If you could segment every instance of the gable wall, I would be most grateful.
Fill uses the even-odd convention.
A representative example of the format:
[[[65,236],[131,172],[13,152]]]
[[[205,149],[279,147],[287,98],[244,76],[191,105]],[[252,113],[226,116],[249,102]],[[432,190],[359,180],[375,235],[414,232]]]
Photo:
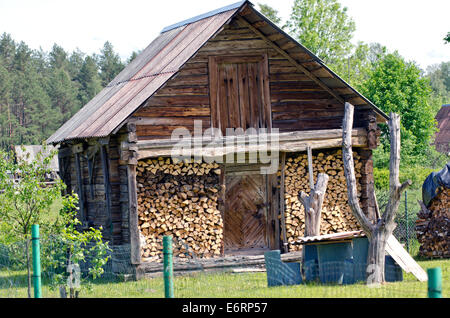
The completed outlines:
[[[240,26],[234,21],[200,49],[197,53],[180,71],[177,75],[173,78],[137,111],[130,120],[136,123],[137,133],[140,140],[156,139],[169,139],[175,128],[186,127],[193,134],[194,120],[202,120],[203,131],[211,126],[211,114],[209,90],[208,57],[212,55],[247,55],[267,53],[269,62],[269,73],[273,128],[277,128],[282,132],[323,129],[341,128],[344,111],[344,106],[304,74],[299,72],[292,64],[253,33],[250,29]],[[355,127],[365,127],[366,116],[356,110]],[[304,60],[311,59],[306,53],[296,53],[294,57]],[[318,69],[321,77],[326,75],[323,71]]]

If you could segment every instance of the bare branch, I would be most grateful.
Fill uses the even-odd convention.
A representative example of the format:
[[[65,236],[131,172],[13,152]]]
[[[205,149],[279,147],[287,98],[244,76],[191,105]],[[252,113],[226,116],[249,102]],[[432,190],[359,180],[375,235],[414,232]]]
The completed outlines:
[[[401,185],[399,181],[400,159],[401,138],[400,133],[400,116],[394,113],[390,113],[389,127],[390,133],[390,178],[389,182],[390,186],[389,200],[383,215],[383,219],[386,224],[390,224],[394,222],[393,221],[399,205],[401,194],[412,183],[409,179]]]
[[[304,192],[302,190],[299,196],[299,200],[303,205],[305,209],[305,236],[311,236],[320,235],[320,227],[321,211],[328,182],[329,178],[328,174],[320,173],[318,176],[316,185],[312,189],[309,196]]]
[[[373,225],[362,210],[359,204],[357,196],[357,189],[352,148],[352,144],[351,133],[353,125],[354,106],[349,103],[345,103],[345,111],[343,123],[343,154],[344,170],[347,182],[348,198],[349,204],[355,217],[356,218],[366,234],[370,237],[373,231]]]

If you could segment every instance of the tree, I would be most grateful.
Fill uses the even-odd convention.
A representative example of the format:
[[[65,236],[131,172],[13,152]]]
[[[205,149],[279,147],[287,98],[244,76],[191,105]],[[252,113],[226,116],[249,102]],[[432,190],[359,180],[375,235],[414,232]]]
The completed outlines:
[[[354,106],[346,102],[343,126],[343,151],[344,171],[347,183],[349,205],[353,214],[358,221],[367,236],[369,240],[367,267],[367,284],[382,284],[385,280],[384,270],[385,268],[385,251],[387,241],[392,234],[396,225],[394,221],[400,201],[402,192],[411,184],[410,179],[400,185],[399,178],[400,156],[400,117],[396,114],[391,112],[389,121],[390,141],[390,162],[389,169],[390,173],[389,182],[390,187],[388,203],[382,216],[374,223],[366,217],[359,204],[357,193],[357,187],[354,166],[351,134],[353,126],[354,110]]]
[[[386,55],[386,47],[385,47],[378,43],[373,43],[367,44],[359,41],[351,55],[346,58],[337,61],[331,66],[336,73],[338,74],[351,85],[356,87],[368,79],[368,74],[370,71],[379,60]]]
[[[124,65],[121,61],[119,55],[114,52],[113,47],[111,43],[107,41],[104,45],[99,58],[99,62],[100,74],[102,81],[102,85],[105,86],[109,84],[124,67]]]
[[[69,119],[79,108],[80,104],[77,99],[78,89],[74,81],[71,80],[67,71],[63,68],[59,68],[52,70],[48,80],[47,90],[52,102],[52,106],[56,117],[52,119],[57,122],[59,126]]]
[[[79,50],[78,49],[74,51],[73,51],[68,59],[68,72],[72,80],[76,80],[79,75],[79,73],[84,63],[85,58],[85,54]]]
[[[16,44],[9,34],[3,33],[1,37],[0,38],[0,55],[2,58],[2,63],[7,70],[10,71],[13,69],[14,64],[14,60],[16,49]]]
[[[268,18],[274,23],[279,26],[281,25],[281,19],[278,14],[278,11],[266,4],[259,4],[259,11]]]
[[[68,55],[63,48],[55,44],[54,43],[52,50],[49,55],[49,63],[51,68],[54,69],[62,69],[66,70],[68,67]]]
[[[133,51],[127,61],[127,65],[133,61],[141,52],[142,51]]]
[[[431,65],[427,69],[427,78],[429,78],[431,87],[432,88],[434,97],[437,99],[437,107],[436,112],[442,105],[450,100],[450,62],[441,62],[443,63]]]
[[[0,218],[21,240],[25,240],[25,254],[27,270],[28,284],[28,297],[31,298],[31,267],[29,251],[30,236],[32,224],[40,224],[41,216],[49,208],[56,198],[60,196],[63,185],[62,181],[58,180],[54,186],[47,187],[45,183],[46,179],[46,175],[50,173],[50,161],[57,152],[54,151],[45,156],[45,150],[38,153],[35,158],[18,158],[15,163],[13,154],[0,151],[0,187],[3,191],[0,195]]]
[[[57,220],[47,229],[52,238],[47,245],[43,245],[44,266],[49,269],[54,274],[52,278],[52,287],[59,287],[61,297],[66,298],[67,294],[66,283],[68,283],[70,298],[77,298],[81,287],[81,282],[86,280],[89,276],[95,279],[104,273],[104,266],[110,258],[108,254],[111,250],[108,245],[108,242],[103,242],[101,228],[97,229],[92,228],[82,231],[78,231],[78,226],[82,223],[76,218],[78,207],[78,198],[77,194],[62,196],[62,207],[59,212]],[[80,272],[80,264],[89,262],[87,275],[82,276]]]
[[[78,97],[82,105],[87,104],[95,95],[99,93],[102,88],[102,84],[100,76],[99,76],[97,64],[94,58],[88,55],[85,59],[83,64],[77,77],[77,81],[79,82],[80,86],[79,96]]]
[[[450,32],[448,32],[445,38],[444,37],[444,41],[447,43],[450,43]]]
[[[370,100],[381,108],[386,113],[393,112],[402,114],[402,154],[405,164],[412,164],[419,163],[426,159],[425,154],[430,145],[431,140],[436,130],[436,125],[433,110],[430,103],[431,89],[428,80],[421,75],[421,71],[414,63],[405,61],[396,51],[395,53],[387,54],[377,62],[374,66],[368,73],[368,79],[359,86],[360,91]],[[389,152],[389,146],[388,129],[384,125],[382,128],[382,150]]]
[[[1,57],[0,60],[0,147],[5,149],[8,147],[11,134],[13,127],[11,119],[11,109],[12,97],[11,99],[12,84],[11,77],[8,71],[3,65]]]
[[[348,16],[346,7],[342,7],[336,0],[295,0],[289,20],[286,25],[288,32],[303,45],[317,55],[326,63],[331,64],[335,63],[349,55],[352,48],[351,40],[355,29],[355,24],[352,19]]]

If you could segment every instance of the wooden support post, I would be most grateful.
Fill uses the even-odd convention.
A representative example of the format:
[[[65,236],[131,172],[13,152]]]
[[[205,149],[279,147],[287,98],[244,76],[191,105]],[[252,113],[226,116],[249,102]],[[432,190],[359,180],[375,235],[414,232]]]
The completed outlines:
[[[312,155],[312,150],[310,146],[307,147],[308,162],[308,166],[310,185],[310,190],[312,191],[314,188],[314,177],[313,172]]]
[[[82,169],[80,159],[80,154],[83,150],[83,148],[82,144],[78,144],[78,145],[73,146],[72,152],[75,153],[75,164],[77,180],[78,190],[79,207],[80,213],[80,217],[82,224],[83,227],[86,226],[87,218],[87,216],[85,212],[85,206],[84,193],[82,177]]]
[[[111,190],[110,177],[109,168],[108,155],[106,147],[109,142],[109,139],[99,139],[100,146],[100,150],[102,165],[102,169],[104,178],[105,200],[106,205],[107,219],[106,224],[109,230],[111,242],[113,242],[113,226],[112,222],[111,203]]]
[[[136,169],[138,161],[136,151],[128,150],[128,154],[127,157],[128,161],[127,168],[128,186],[129,202],[129,226],[130,234],[131,256],[131,263],[135,265],[141,264],[141,252],[140,235],[140,231],[138,227],[138,213],[137,192]],[[133,124],[128,124],[128,130],[129,134],[128,139],[128,143],[134,144],[137,141],[136,136],[136,126]],[[134,149],[131,145],[128,149]]]
[[[267,217],[266,220],[267,224],[267,228],[268,246],[272,249],[278,249],[279,245],[279,233],[277,239],[276,232],[276,227],[275,223],[276,217],[274,201],[274,195],[273,188],[275,181],[276,175],[272,174],[266,174],[266,201],[265,208]]]
[[[219,180],[221,187],[220,193],[218,201],[218,207],[221,214],[223,224],[224,224],[225,208],[225,204],[226,204],[225,200],[226,196],[226,166],[225,164],[221,164],[220,168],[221,172],[219,179]],[[224,256],[224,244],[222,241],[221,250],[221,255]]]
[[[283,242],[284,252],[288,252],[288,245],[286,245],[287,241],[285,211],[285,171],[286,153],[282,151],[281,156],[281,165],[280,186],[280,211],[282,239]]]
[[[89,179],[90,193],[91,199],[94,200],[95,193],[94,192],[94,174],[95,166],[94,168],[95,160],[95,153],[92,158],[89,158],[89,156],[86,157],[88,165],[88,173]]]

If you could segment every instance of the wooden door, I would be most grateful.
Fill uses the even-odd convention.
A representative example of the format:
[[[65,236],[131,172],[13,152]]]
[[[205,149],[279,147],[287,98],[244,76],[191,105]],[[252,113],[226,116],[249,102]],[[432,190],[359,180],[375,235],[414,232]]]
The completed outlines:
[[[224,255],[244,253],[244,254],[261,253],[263,249],[268,249],[266,234],[266,184],[264,175],[246,175],[242,176],[227,176],[226,181],[225,209],[224,214]]]
[[[223,135],[226,135],[226,128],[242,128],[246,130],[249,128],[267,128],[269,132],[272,126],[267,55],[260,56],[240,57],[232,56],[214,56],[209,58],[210,90],[211,112],[211,121],[212,127],[221,129]]]

